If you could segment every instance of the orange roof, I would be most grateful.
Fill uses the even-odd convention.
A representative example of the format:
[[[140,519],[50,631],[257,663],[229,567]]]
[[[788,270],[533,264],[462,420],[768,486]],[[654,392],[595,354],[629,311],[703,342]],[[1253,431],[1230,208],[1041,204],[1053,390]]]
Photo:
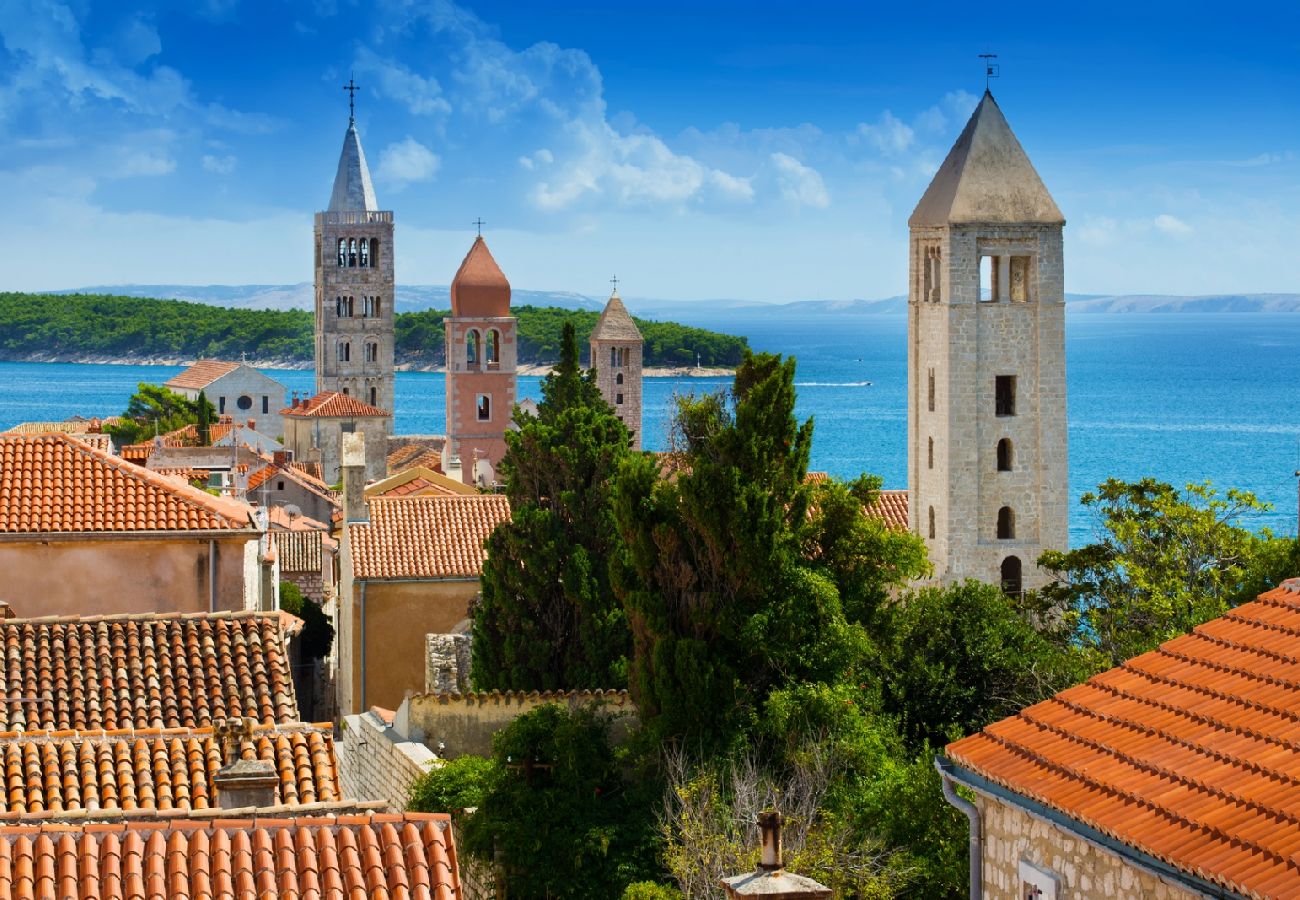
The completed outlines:
[[[51,434],[36,436],[0,435],[0,533],[44,533],[236,530],[251,529],[251,509],[241,502],[217,497],[103,452],[66,435]]]
[[[330,391],[326,391],[301,401],[297,404],[280,410],[281,414],[297,417],[332,417],[341,418],[364,417],[388,417],[392,414],[385,410],[365,403],[345,394]]]
[[[322,547],[326,537],[322,531],[300,530],[280,531],[270,531],[271,538],[280,555],[280,567],[282,573],[313,573],[319,575],[322,571]]]
[[[323,482],[302,470],[291,466],[283,466],[269,463],[249,474],[246,491],[250,496],[267,482],[275,478],[285,478],[331,502],[338,503],[336,493]]]
[[[205,388],[214,381],[238,368],[240,364],[235,362],[226,362],[215,360],[200,360],[176,375],[164,383],[165,387],[172,388],[200,390]]]
[[[33,698],[33,702],[0,703],[0,731],[31,730],[203,727],[222,717],[247,716],[264,723],[290,723],[299,719],[280,616],[276,613],[228,612],[191,614],[141,614],[0,620],[0,685],[10,698]]]
[[[909,530],[909,494],[907,490],[881,490],[877,501],[866,508],[866,514],[880,519],[888,526],[904,530]]]
[[[498,524],[509,519],[510,509],[507,498],[497,493],[467,496],[446,496],[434,495],[368,499],[369,522],[349,523],[354,575],[362,579],[411,578],[478,578],[485,557],[484,542]]]
[[[456,317],[489,318],[510,316],[511,287],[508,281],[490,252],[483,238],[479,235],[461,264],[450,286],[450,299],[452,315]]]
[[[479,491],[474,487],[422,466],[411,466],[403,471],[372,483],[365,488],[365,497],[387,496],[392,497],[418,495],[476,495]]]
[[[217,806],[212,781],[223,763],[222,748],[212,728],[195,729],[35,732],[0,734],[0,774],[5,784],[0,793],[0,817],[64,812],[69,810],[204,809]],[[254,729],[253,739],[242,748],[242,758],[272,761],[280,778],[274,805],[292,805],[340,800],[340,792],[330,725],[260,726]]]
[[[175,900],[217,896],[246,900],[268,897],[421,897],[433,900],[454,900],[462,895],[456,851],[448,815],[408,813],[241,819],[208,817],[70,824],[9,825],[0,828],[0,872],[7,873],[4,896],[16,900],[43,898],[166,897]]]
[[[1248,897],[1294,896],[1300,877],[1300,614],[1300,579],[1295,579],[1182,636],[947,747],[947,755],[955,764],[1001,787],[1050,808],[1170,866]]]

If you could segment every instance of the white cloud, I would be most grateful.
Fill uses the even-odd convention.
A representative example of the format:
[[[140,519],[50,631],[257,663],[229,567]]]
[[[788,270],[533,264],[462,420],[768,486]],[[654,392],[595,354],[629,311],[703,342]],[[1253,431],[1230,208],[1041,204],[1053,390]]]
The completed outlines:
[[[176,161],[167,155],[148,151],[138,151],[125,156],[115,174],[121,177],[156,177],[170,174],[176,170]]]
[[[1161,214],[1155,217],[1153,223],[1157,230],[1168,235],[1181,236],[1191,234],[1193,230],[1191,226],[1174,216],[1167,214]]]
[[[423,76],[394,60],[382,58],[368,48],[362,47],[356,55],[355,68],[357,72],[373,74],[378,82],[375,92],[380,96],[385,96],[404,104],[411,113],[418,115],[449,114],[452,106],[443,95],[441,86],[436,78]]]
[[[117,55],[126,65],[136,65],[158,54],[162,48],[161,40],[155,27],[137,16],[126,21],[119,29],[116,37],[115,46]]]
[[[229,175],[235,170],[237,162],[236,157],[232,155],[227,155],[219,157],[209,154],[204,154],[201,159],[201,164],[204,170],[217,174],[224,175]]]
[[[857,134],[882,154],[889,156],[902,154],[912,146],[915,134],[913,129],[893,115],[889,110],[885,110],[881,115],[877,124],[860,123],[857,127]]]
[[[547,148],[541,148],[533,153],[531,156],[521,156],[518,160],[520,166],[526,170],[530,171],[550,165],[554,162],[554,155]]]
[[[773,153],[770,158],[775,171],[781,194],[787,200],[797,204],[820,208],[824,208],[830,205],[830,197],[821,175],[815,170],[803,164],[798,160],[783,153]]]
[[[436,175],[441,163],[440,158],[426,147],[409,136],[402,141],[390,144],[381,151],[376,177],[380,180],[400,190],[413,183],[429,181]]]

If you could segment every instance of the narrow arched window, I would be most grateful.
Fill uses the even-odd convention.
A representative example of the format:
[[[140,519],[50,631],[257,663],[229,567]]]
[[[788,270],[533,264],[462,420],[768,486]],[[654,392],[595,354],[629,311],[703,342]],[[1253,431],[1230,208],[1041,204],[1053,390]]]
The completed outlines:
[[[350,239],[348,242],[348,267],[356,267],[358,259],[357,247],[357,243],[355,239]]]
[[[618,360],[618,352],[617,348],[611,347],[610,350],[610,368],[618,368],[619,363]]]
[[[930,470],[934,468],[934,442],[933,438],[928,438],[927,457],[927,466]]]
[[[936,536],[936,515],[934,507],[932,506],[928,508],[928,535],[930,539],[934,539]]]
[[[480,337],[477,330],[471,329],[466,333],[466,363],[469,365],[477,365],[479,360],[479,349]]]
[[[1015,556],[1009,556],[1001,562],[1001,587],[1005,594],[1012,595],[1018,595],[1023,592],[1022,569],[1021,560]]]
[[[343,298],[340,296],[336,296],[336,317],[343,317]]]
[[[376,269],[379,265],[379,240],[371,238],[369,242],[370,248],[370,266]]]
[[[1013,447],[1010,438],[1002,438],[997,445],[997,470],[1001,472],[1012,471],[1013,465]]]
[[[365,268],[370,268],[370,245],[367,239],[360,239],[359,255],[360,267]]]
[[[999,509],[997,519],[997,539],[1014,539],[1015,535],[1015,515],[1013,510],[1009,506],[1005,506]]]
[[[622,385],[624,382],[624,378],[623,373],[619,372],[616,376],[615,383],[618,385]]]
[[[476,400],[476,409],[478,421],[489,421],[491,417],[491,399],[489,395],[483,394],[479,394]]]
[[[496,366],[499,362],[499,343],[500,337],[498,329],[491,329],[486,332],[485,349],[485,362],[490,366]]]
[[[372,298],[372,315],[378,318],[381,314],[381,299],[378,295]]]
[[[350,343],[345,341],[338,344],[338,358],[339,362],[346,362],[350,361]]]
[[[346,239],[339,238],[338,242],[337,259],[337,265],[340,267],[345,267],[347,259],[347,244]]]
[[[377,388],[372,386],[370,389],[370,405],[377,406]]]

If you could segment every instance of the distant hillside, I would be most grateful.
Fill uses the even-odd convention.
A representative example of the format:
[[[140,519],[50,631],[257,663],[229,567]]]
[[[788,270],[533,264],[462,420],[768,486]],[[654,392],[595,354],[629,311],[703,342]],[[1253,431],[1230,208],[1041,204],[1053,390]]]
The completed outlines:
[[[1221,294],[1194,296],[1146,295],[1093,296],[1069,300],[1068,309],[1070,313],[1217,313],[1300,312],[1300,294],[1285,293],[1263,294]]]
[[[297,366],[311,363],[313,355],[312,314],[302,310],[264,310],[231,308],[183,301],[131,296],[0,293],[0,359],[40,361],[191,361],[198,358],[237,359],[244,355],[261,365]],[[730,367],[740,363],[747,339],[674,323],[637,320],[645,341],[646,366],[689,366]],[[520,364],[546,365],[557,361],[563,322],[574,321],[583,347],[600,314],[594,311],[520,305],[513,308],[518,320]],[[417,367],[438,366],[444,362],[443,310],[398,313],[395,322],[397,364]]]

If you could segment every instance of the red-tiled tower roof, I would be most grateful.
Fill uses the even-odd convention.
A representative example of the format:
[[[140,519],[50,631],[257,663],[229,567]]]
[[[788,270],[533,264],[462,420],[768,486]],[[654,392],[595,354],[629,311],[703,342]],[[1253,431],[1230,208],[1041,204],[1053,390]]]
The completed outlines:
[[[351,396],[337,392],[325,391],[280,411],[282,415],[301,417],[326,417],[343,418],[366,417],[391,417],[391,412],[363,402]]]
[[[510,316],[511,289],[508,280],[494,259],[481,235],[476,239],[453,279],[450,290],[452,315],[456,317],[486,318]]]

